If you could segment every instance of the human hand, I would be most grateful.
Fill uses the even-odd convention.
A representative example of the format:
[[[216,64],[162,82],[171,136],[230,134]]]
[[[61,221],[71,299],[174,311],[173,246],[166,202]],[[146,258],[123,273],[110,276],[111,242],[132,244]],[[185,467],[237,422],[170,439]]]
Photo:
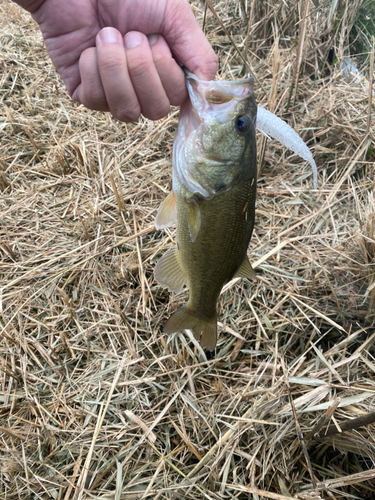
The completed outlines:
[[[153,120],[160,119],[169,112],[170,105],[181,105],[187,96],[183,72],[172,55],[201,79],[213,79],[217,69],[217,58],[195,19],[187,0],[86,0],[16,0],[18,4],[30,12],[41,29],[49,55],[62,78],[71,97],[91,109],[111,112],[114,117],[125,122],[136,121],[141,113],[146,117]]]

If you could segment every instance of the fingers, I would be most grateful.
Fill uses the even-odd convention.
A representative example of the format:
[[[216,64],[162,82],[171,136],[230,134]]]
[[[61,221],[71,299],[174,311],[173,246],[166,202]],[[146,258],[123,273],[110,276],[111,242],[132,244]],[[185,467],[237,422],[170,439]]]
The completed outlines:
[[[188,2],[184,0],[169,0],[164,15],[164,27],[163,34],[173,53],[181,63],[185,66],[199,78],[205,80],[213,80],[218,68],[218,61],[217,57],[195,18],[191,8]]]
[[[115,118],[125,122],[137,121],[141,111],[140,105],[129,75],[125,50],[121,34],[115,28],[105,28],[98,33],[97,40],[97,46],[87,49],[82,53],[79,63],[79,67],[81,78],[81,83],[77,88],[72,97],[90,109],[102,111],[110,111]]]
[[[129,74],[142,110],[142,114],[148,118],[154,120],[161,118],[169,112],[170,104],[156,68],[154,64],[151,49],[147,37],[139,32],[132,31],[126,34],[124,40]]]
[[[97,53],[96,48],[93,47],[85,50],[82,54],[79,61],[79,69],[81,76],[81,83],[71,97],[90,109],[101,111],[109,111],[109,109],[100,76],[97,59]]]
[[[152,35],[146,36],[138,32],[128,32],[123,39],[119,31],[113,28],[104,28],[98,33],[96,41],[97,45],[84,51],[81,56],[79,64],[81,82],[72,97],[90,109],[105,111],[109,110],[115,118],[125,122],[136,121],[141,113],[147,118],[157,120],[168,114],[171,105],[179,105],[187,98],[187,92],[183,72],[172,56],[171,52],[164,38],[159,35]]]
[[[141,111],[141,107],[139,102],[129,73],[127,56],[120,32],[113,28],[104,28],[99,33],[96,40],[97,46],[97,60],[100,77],[109,109],[114,117],[124,122],[128,122],[137,120]]]
[[[153,60],[155,66],[164,89],[171,105],[181,105],[186,99],[188,94],[186,89],[184,73],[180,67],[173,58],[170,50],[165,40],[162,36],[156,34],[148,35],[148,41],[151,49]]]

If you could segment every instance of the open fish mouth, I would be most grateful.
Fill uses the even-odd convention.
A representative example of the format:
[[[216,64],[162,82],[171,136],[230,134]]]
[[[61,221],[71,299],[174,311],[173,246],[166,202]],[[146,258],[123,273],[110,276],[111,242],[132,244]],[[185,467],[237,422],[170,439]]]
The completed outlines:
[[[204,117],[214,113],[216,121],[223,123],[229,120],[227,118],[233,115],[233,110],[242,99],[247,99],[253,92],[253,87],[254,79],[251,77],[241,80],[233,81],[204,81],[199,79],[192,73],[185,69],[186,83],[195,120],[195,126],[199,125],[204,121]]]

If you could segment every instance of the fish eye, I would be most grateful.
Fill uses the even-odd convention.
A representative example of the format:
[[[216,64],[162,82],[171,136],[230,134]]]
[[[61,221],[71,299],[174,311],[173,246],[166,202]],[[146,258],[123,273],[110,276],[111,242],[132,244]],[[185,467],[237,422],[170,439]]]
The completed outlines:
[[[250,124],[250,120],[248,116],[246,115],[238,115],[235,122],[235,127],[238,133],[239,132],[241,134],[246,133],[249,128]]]

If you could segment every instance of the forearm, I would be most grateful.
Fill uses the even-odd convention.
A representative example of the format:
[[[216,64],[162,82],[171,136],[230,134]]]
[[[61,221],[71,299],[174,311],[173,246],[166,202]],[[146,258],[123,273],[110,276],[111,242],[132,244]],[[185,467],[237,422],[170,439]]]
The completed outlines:
[[[45,0],[12,0],[12,1],[31,13],[33,13],[43,4]]]

